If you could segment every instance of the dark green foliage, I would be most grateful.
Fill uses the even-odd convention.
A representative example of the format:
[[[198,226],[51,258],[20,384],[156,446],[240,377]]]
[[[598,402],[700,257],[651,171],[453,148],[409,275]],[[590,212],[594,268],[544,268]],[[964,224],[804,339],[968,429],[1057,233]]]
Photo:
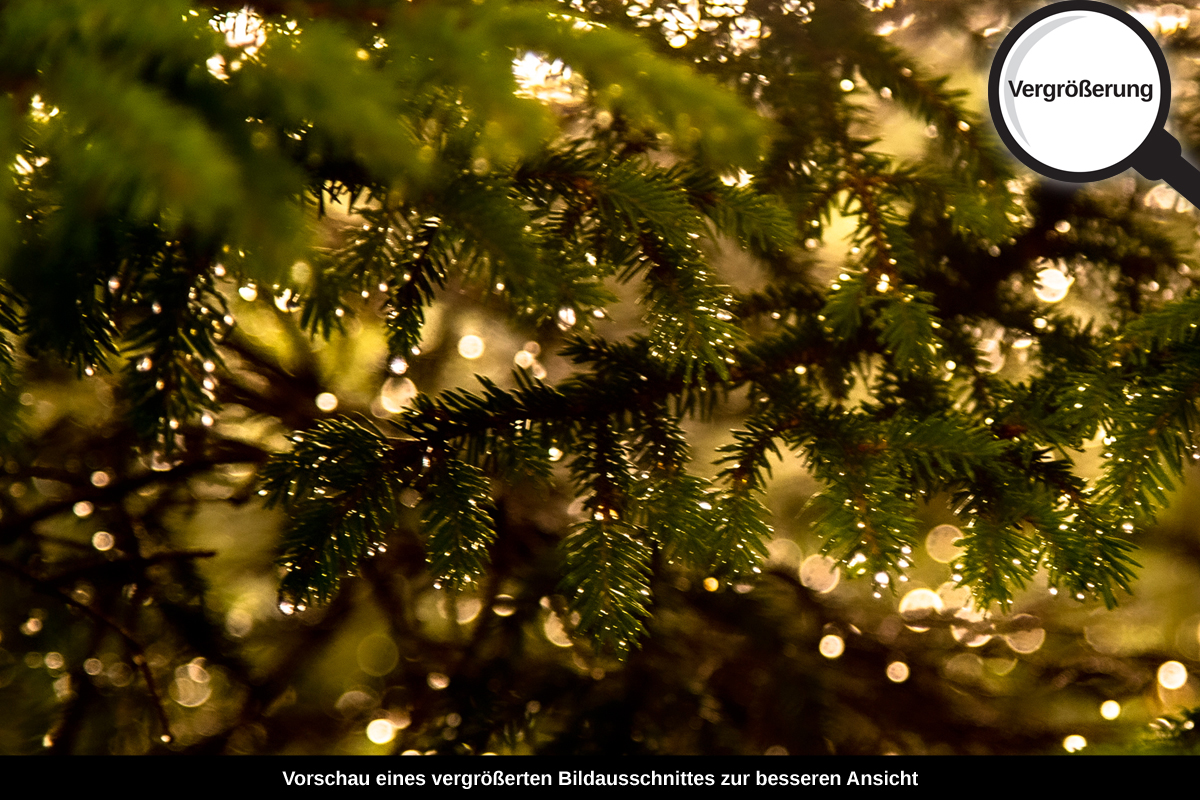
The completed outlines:
[[[1116,605],[1133,587],[1137,536],[1171,500],[1200,451],[1200,357],[1194,220],[1162,206],[1134,179],[1070,191],[1013,171],[970,97],[887,37],[909,25],[902,0],[873,9],[854,0],[687,3],[560,2],[264,3],[253,12],[222,3],[17,0],[0,6],[0,160],[12,167],[0,195],[0,449],[11,481],[0,495],[0,566],[58,599],[78,567],[99,599],[75,605],[103,625],[132,625],[149,596],[198,641],[220,638],[189,604],[205,593],[184,549],[167,547],[162,520],[216,496],[232,509],[255,508],[249,485],[191,486],[238,463],[255,466],[258,496],[281,515],[279,606],[292,613],[322,605],[332,631],[365,585],[394,625],[413,628],[411,584],[425,579],[441,603],[478,600],[484,610],[471,641],[523,642],[523,629],[552,614],[598,671],[684,619],[725,620],[738,597],[761,585],[794,599],[806,591],[771,560],[773,540],[808,541],[880,600],[911,585],[929,517],[953,518],[964,534],[944,578],[971,591],[976,614],[1006,614],[1036,584],[1074,600]],[[118,411],[111,436],[49,429],[32,390],[66,370]],[[447,319],[476,319],[495,343],[526,342],[515,361],[463,388]],[[104,524],[109,550],[84,542],[55,562],[39,524],[70,514]],[[800,466],[816,484],[812,505],[782,503],[773,471]],[[498,730],[527,732],[526,712],[505,700],[473,741],[482,750]],[[450,633],[422,668],[403,679],[418,687],[449,668]],[[151,597],[157,552],[190,582]],[[1030,291],[1049,270],[1068,284],[1070,300]],[[514,75],[513,60],[555,75],[542,86]],[[367,366],[340,350],[348,340],[375,342]],[[481,666],[471,676],[476,708],[493,680]],[[808,636],[757,620],[771,642]],[[80,452],[69,469],[32,451]],[[29,485],[47,493],[45,504],[21,499]]]
[[[284,458],[277,459],[264,469],[262,493],[270,504],[281,504],[290,511],[293,522],[284,544],[281,562],[288,572],[280,591],[286,602],[294,606],[327,601],[336,592],[341,580],[365,559],[375,554],[396,523],[400,489],[406,478],[405,464],[396,458],[391,444],[376,431],[348,421],[324,422],[305,434],[297,434],[295,448]]]
[[[642,484],[645,493],[638,498],[645,511],[645,527],[648,534],[654,541],[658,542],[669,561],[700,569],[707,569],[726,562],[715,549],[712,539],[712,527],[714,520],[713,502],[715,498],[708,481],[683,472],[681,468],[668,466],[654,471],[652,479]]]
[[[1072,595],[1097,593],[1112,604],[1115,589],[1127,589],[1131,563],[1113,489],[1093,498],[1060,461],[1047,473],[1037,440],[1056,448],[1078,448],[1106,422],[1119,432],[1117,388],[1094,336],[1070,337],[1071,322],[1060,319],[1041,336],[1046,375],[1024,384],[996,382],[976,372],[976,387],[991,385],[971,418],[953,411],[942,383],[960,368],[946,356],[956,353],[970,370],[979,370],[976,352],[938,317],[942,297],[911,284],[945,263],[911,247],[922,235],[919,214],[906,224],[902,203],[937,209],[967,174],[993,185],[1006,174],[993,149],[971,131],[978,125],[941,86],[902,75],[895,98],[935,124],[955,121],[944,156],[960,158],[957,169],[929,180],[895,168],[848,133],[834,135],[845,170],[820,189],[822,206],[803,200],[815,230],[835,197],[842,197],[840,212],[858,219],[848,270],[832,283],[823,307],[813,308],[810,293],[773,300],[774,316],[793,309],[772,340],[743,351],[733,294],[716,283],[695,238],[707,235],[704,219],[777,268],[789,259],[791,229],[775,201],[748,187],[729,187],[699,165],[661,169],[638,156],[614,156],[580,139],[520,162],[511,180],[498,176],[449,184],[424,218],[416,209],[402,212],[419,225],[363,208],[367,225],[318,274],[350,278],[343,294],[380,279],[388,285],[393,357],[405,358],[417,345],[423,309],[453,273],[514,289],[525,305],[513,310],[534,322],[570,320],[611,299],[594,280],[606,275],[643,281],[647,333],[640,361],[622,367],[604,349],[584,358],[600,382],[579,378],[556,396],[531,385],[514,395],[491,388],[483,396],[447,395],[443,412],[422,403],[406,423],[435,455],[444,442],[465,448],[480,465],[545,475],[544,445],[568,453],[582,447],[575,473],[601,517],[615,512],[621,535],[656,543],[686,564],[738,575],[755,572],[770,532],[760,500],[777,437],[802,454],[826,485],[819,528],[836,558],[896,585],[915,543],[914,519],[921,501],[949,490],[970,499],[961,509],[980,515],[969,531],[960,575],[982,602],[1008,601],[1042,563]],[[633,436],[649,435],[672,396],[681,411],[711,408],[712,393],[697,407],[703,380],[751,384],[772,407],[732,448],[722,493],[679,471],[684,462],[674,456],[632,483],[612,477],[634,471],[633,464],[588,468],[596,434],[617,422]],[[608,643],[633,641],[646,608],[638,589],[646,562],[634,557],[631,568],[603,574],[602,605],[637,597],[611,627],[596,606],[584,615],[580,631],[615,630]],[[955,238],[993,258],[995,236],[1018,230],[1007,219],[1019,205],[1001,191],[998,199],[954,211]],[[834,347],[844,361],[879,369],[875,406],[859,412],[843,408],[848,375],[826,355]],[[580,553],[611,547],[610,528],[589,523],[568,547],[567,589],[584,587]],[[832,406],[771,371],[807,362],[823,368]],[[1106,477],[1154,493],[1171,482],[1152,459],[1145,459],[1148,481],[1117,467]],[[328,326],[342,295],[318,292],[302,303],[307,324]],[[874,65],[872,75],[910,70],[889,50]],[[1145,447],[1164,454],[1176,475],[1181,467],[1178,446],[1162,441]],[[789,170],[801,186],[828,180],[805,164]],[[656,380],[622,395],[631,368]],[[500,432],[511,429],[536,449],[513,448]],[[485,550],[487,528],[480,520],[469,540]],[[894,416],[906,400],[929,417]],[[1091,388],[1088,404],[1074,404],[1077,384]],[[1059,514],[1059,496],[1066,496],[1074,514]],[[581,413],[591,421],[580,428],[567,421]],[[535,277],[553,263],[555,280]],[[1154,425],[1134,424],[1131,429],[1158,433]],[[657,411],[647,416],[637,408],[647,402]],[[593,487],[588,475],[610,476]],[[835,111],[830,124],[848,125]],[[709,542],[697,537],[707,523]]]
[[[210,426],[219,410],[216,371],[225,364],[215,342],[232,327],[226,299],[217,292],[206,256],[169,249],[160,256],[161,262],[142,272],[117,273],[108,289],[132,297],[153,297],[149,309],[139,309],[145,318],[129,326],[126,336],[127,375],[124,384],[129,392],[134,427],[149,440],[157,440],[167,452],[175,449],[174,437],[183,422],[197,417]]]
[[[567,596],[578,618],[579,631],[590,637],[600,646],[618,654],[625,654],[645,631],[642,619],[647,615],[650,602],[649,576],[652,551],[640,538],[636,529],[603,511],[597,511],[604,518],[580,523],[564,542],[564,586],[575,591]]]
[[[474,582],[478,584],[485,573],[488,557],[488,549],[495,535],[489,513],[491,504],[489,496],[490,486],[484,473],[478,468],[454,459],[448,459],[430,470],[425,483],[425,499],[421,509],[427,537],[426,546],[432,573],[440,585],[452,590],[460,589]]]

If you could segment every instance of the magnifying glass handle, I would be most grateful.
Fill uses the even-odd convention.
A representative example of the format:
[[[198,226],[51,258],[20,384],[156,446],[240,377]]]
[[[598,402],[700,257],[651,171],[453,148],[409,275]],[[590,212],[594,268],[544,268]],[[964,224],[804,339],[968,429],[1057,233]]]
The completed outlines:
[[[1194,205],[1200,208],[1200,169],[1182,158],[1182,149],[1178,140],[1164,130],[1160,128],[1152,132],[1133,157],[1133,167],[1148,180],[1164,180],[1173,188]]]

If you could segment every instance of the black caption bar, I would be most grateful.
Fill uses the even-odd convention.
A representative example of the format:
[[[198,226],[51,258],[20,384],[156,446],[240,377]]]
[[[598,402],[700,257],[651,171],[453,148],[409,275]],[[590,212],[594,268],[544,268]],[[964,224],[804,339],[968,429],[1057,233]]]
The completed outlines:
[[[1027,757],[629,757],[474,757],[198,757],[70,757],[52,780],[54,791],[86,790],[109,784],[151,792],[185,788],[192,792],[268,792],[280,798],[294,794],[350,797],[361,794],[420,792],[422,796],[469,796],[514,787],[533,796],[560,797],[563,789],[600,788],[659,791],[672,787],[700,788],[709,793],[728,792],[774,794],[799,790],[829,793],[865,791],[882,792],[933,790],[956,791],[978,782],[981,776],[1022,775],[1041,783],[1068,781],[1074,791],[1105,790],[1128,783],[1132,770],[1161,782],[1176,773],[1180,781],[1191,779],[1196,763],[1188,758],[1095,756]],[[33,769],[33,757],[7,758],[7,767]]]

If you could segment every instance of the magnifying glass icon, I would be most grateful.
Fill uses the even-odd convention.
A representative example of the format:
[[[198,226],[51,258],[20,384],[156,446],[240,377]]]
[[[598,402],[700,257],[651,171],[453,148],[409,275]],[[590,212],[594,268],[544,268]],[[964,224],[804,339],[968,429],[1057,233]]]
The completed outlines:
[[[1081,183],[1106,179],[1133,168],[1150,180],[1164,180],[1195,205],[1200,206],[1200,171],[1182,158],[1180,143],[1164,129],[1172,95],[1166,59],[1152,35],[1135,18],[1120,9],[1092,0],[1065,0],[1037,10],[1017,24],[1002,43],[993,62],[989,82],[989,101],[994,124],[1009,150],[1028,167],[1045,176],[1061,181]]]

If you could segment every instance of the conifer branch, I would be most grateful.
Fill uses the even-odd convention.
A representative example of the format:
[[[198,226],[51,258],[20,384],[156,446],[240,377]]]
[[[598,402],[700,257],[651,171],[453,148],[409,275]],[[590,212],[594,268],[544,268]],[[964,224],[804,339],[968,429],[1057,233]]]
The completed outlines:
[[[422,480],[423,498],[421,509],[427,540],[426,545],[431,572],[441,587],[454,591],[480,584],[485,574],[489,548],[495,535],[490,515],[491,503],[489,482],[479,468],[455,459],[444,459],[428,471]]]

